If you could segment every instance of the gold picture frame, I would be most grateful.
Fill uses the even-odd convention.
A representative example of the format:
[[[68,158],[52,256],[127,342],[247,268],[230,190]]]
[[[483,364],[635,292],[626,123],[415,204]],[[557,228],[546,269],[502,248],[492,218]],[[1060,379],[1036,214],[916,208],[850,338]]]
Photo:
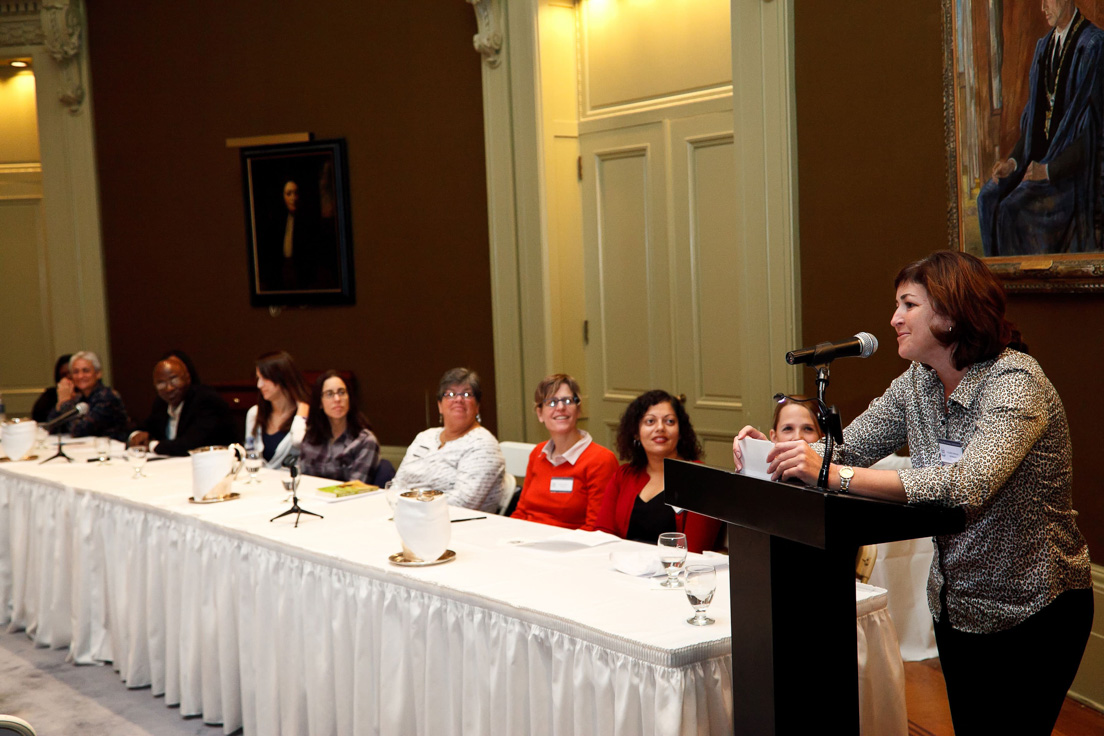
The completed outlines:
[[[1004,0],[942,0],[944,114],[949,197],[948,216],[949,247],[980,256],[1010,291],[1053,292],[1081,292],[1104,291],[1104,178],[1104,124],[1095,129],[1102,139],[1085,165],[1095,184],[1093,213],[1076,207],[1069,211],[1085,213],[1081,223],[1094,222],[1091,234],[1084,226],[1078,232],[1090,235],[1075,242],[1081,252],[1001,253],[997,230],[994,216],[980,217],[979,210],[994,212],[993,208],[979,206],[978,195],[993,176],[994,164],[1007,159],[1021,136],[1021,119],[1035,121],[1024,113],[1029,100],[1038,100],[1039,87],[1031,82],[1039,79],[1053,28],[1038,4]],[[1078,2],[1079,10],[1088,31],[1098,16],[1104,22],[1104,3]],[[1068,45],[1069,63],[1063,61],[1061,70],[1084,69],[1086,57],[1073,56],[1081,50],[1075,43]],[[1031,242],[1031,235],[1015,233],[1002,243]],[[981,233],[983,219],[988,219],[987,238]],[[1086,109],[1101,110],[1099,99]],[[1060,141],[1060,135],[1053,132],[1051,141]],[[1104,89],[1095,92],[1104,99]],[[1020,182],[1029,187],[1037,182]]]

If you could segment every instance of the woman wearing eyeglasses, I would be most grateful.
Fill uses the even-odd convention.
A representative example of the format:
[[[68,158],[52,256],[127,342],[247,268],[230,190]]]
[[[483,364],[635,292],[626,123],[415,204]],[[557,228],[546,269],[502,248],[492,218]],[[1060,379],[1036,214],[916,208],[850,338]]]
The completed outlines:
[[[593,442],[589,434],[577,427],[580,412],[579,387],[575,379],[565,374],[554,374],[541,381],[534,394],[536,415],[549,433],[550,440],[538,445],[530,455],[521,495],[512,517],[566,528],[592,530],[596,527],[603,491],[619,465],[612,451]]]
[[[367,419],[359,409],[354,382],[347,385],[336,370],[328,370],[319,376],[313,387],[305,436],[300,447],[300,469],[306,474],[343,481],[358,480],[371,483],[380,464],[380,447]]]
[[[482,393],[478,374],[466,368],[455,368],[446,372],[440,380],[437,395],[441,426],[425,430],[417,435],[409,447],[393,481],[393,486],[403,489],[421,488],[444,491],[452,505],[493,512],[497,510],[505,475],[505,465],[498,442],[492,433],[480,425],[479,409]]]

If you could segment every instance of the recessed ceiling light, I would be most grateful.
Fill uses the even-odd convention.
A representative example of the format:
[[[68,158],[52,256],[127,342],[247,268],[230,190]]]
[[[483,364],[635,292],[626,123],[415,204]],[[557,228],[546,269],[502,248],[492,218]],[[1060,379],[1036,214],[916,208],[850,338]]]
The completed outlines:
[[[23,68],[28,67],[28,63],[25,61],[18,60],[14,60],[10,62],[10,66],[18,68]]]

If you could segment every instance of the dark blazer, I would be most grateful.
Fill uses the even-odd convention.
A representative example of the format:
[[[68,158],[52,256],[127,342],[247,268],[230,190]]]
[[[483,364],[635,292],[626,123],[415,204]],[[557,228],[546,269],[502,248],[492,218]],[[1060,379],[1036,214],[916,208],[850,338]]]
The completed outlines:
[[[32,409],[32,417],[37,423],[41,424],[47,422],[51,411],[55,406],[58,400],[57,390],[56,387],[47,387],[36,401]]]
[[[185,395],[175,440],[165,440],[168,421],[168,404],[158,397],[154,402],[150,415],[137,429],[149,432],[150,440],[158,440],[156,453],[166,455],[184,456],[191,449],[211,445],[228,445],[237,440],[228,405],[214,390],[202,385],[192,384]]]

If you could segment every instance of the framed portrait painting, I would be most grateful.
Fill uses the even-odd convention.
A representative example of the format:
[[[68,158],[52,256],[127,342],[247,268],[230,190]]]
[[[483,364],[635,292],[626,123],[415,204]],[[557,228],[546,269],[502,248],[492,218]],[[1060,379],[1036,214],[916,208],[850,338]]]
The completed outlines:
[[[1010,290],[1091,291],[1104,289],[1104,32],[1097,23],[1104,21],[1104,0],[1045,0],[1041,3],[1018,0],[942,0],[944,35],[944,96],[950,200],[948,213],[951,247],[982,257]]]
[[[255,306],[342,305],[355,303],[352,244],[345,140],[331,140],[242,148],[241,158],[247,237],[251,303]]]

